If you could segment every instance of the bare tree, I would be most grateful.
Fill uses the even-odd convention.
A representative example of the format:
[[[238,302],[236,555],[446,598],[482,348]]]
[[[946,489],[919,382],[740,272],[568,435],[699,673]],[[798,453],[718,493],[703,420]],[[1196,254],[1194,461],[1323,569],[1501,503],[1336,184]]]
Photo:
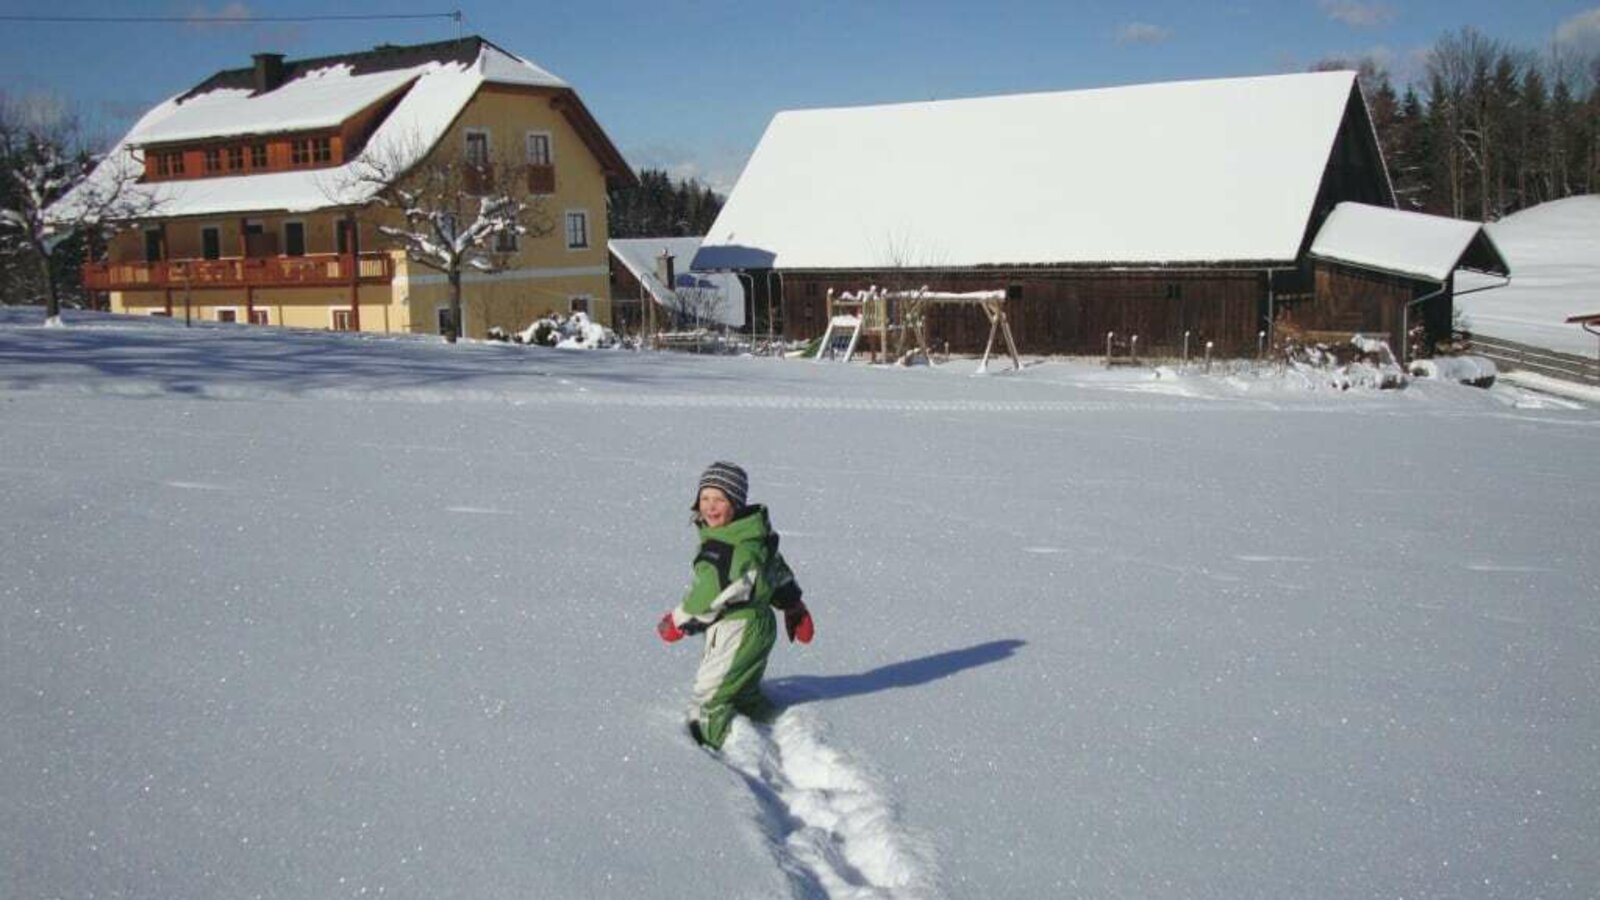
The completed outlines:
[[[709,324],[720,324],[722,311],[726,303],[726,298],[722,289],[716,285],[703,279],[680,276],[678,285],[671,286],[672,292],[668,301],[675,327],[702,327]]]
[[[542,197],[528,191],[528,176],[520,167],[496,166],[487,153],[477,158],[437,148],[431,151],[414,143],[389,152],[366,156],[356,164],[356,180],[371,193],[370,207],[392,213],[378,218],[377,230],[416,263],[444,274],[449,284],[450,321],[445,339],[455,343],[461,328],[461,285],[464,271],[493,272],[504,268],[522,237],[539,238],[555,230]],[[396,214],[403,224],[394,224]]]
[[[27,259],[43,294],[47,321],[59,322],[62,291],[57,263],[58,253],[73,240],[85,242],[91,255],[103,246],[110,234],[155,211],[155,195],[136,189],[143,168],[131,157],[119,154],[101,158],[81,148],[73,118],[64,115],[34,116],[4,96],[0,96],[0,157],[4,162],[6,190],[0,197],[0,253]]]

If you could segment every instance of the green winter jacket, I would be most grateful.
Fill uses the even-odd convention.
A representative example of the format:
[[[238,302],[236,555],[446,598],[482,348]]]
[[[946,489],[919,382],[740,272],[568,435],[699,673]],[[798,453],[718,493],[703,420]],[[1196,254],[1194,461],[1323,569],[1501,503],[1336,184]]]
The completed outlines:
[[[801,591],[788,565],[779,551],[779,537],[771,528],[765,506],[755,505],[746,508],[732,521],[716,529],[702,525],[699,530],[700,549],[693,563],[694,577],[689,590],[673,616],[681,626],[689,621],[703,628],[722,618],[753,618],[759,615],[770,615],[770,608],[787,609],[801,600]]]

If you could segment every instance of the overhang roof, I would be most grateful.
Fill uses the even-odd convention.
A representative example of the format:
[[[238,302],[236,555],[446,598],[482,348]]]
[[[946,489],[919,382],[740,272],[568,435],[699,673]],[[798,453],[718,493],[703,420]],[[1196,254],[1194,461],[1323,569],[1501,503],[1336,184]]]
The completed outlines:
[[[1455,270],[1463,268],[1498,275],[1509,275],[1509,267],[1491,237],[1480,223],[1349,202],[1340,203],[1323,223],[1309,251],[1313,257],[1438,283],[1445,282]]]

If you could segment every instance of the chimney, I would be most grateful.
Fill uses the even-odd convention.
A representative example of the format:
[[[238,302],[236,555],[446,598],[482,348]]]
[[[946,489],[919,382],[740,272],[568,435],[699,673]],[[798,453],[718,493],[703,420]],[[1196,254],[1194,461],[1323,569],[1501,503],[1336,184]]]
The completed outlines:
[[[254,64],[253,79],[255,93],[260,94],[274,90],[284,82],[284,54],[266,53],[259,53],[252,56]]]

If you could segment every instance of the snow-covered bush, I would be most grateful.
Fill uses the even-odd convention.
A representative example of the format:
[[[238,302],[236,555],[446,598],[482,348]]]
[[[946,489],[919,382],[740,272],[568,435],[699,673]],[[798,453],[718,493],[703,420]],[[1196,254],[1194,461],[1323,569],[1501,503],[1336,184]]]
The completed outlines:
[[[1340,390],[1355,388],[1380,389],[1394,389],[1405,386],[1406,376],[1395,359],[1386,341],[1353,333],[1347,341],[1333,342],[1315,341],[1296,330],[1285,337],[1280,346],[1288,365],[1313,381],[1320,381]]]
[[[617,337],[613,331],[592,321],[585,312],[577,312],[569,316],[550,315],[537,320],[515,335],[515,340],[520,343],[568,349],[596,349],[617,346]]]
[[[1478,356],[1463,355],[1459,356],[1440,356],[1429,359],[1413,361],[1408,370],[1413,377],[1454,381],[1459,383],[1487,389],[1493,385],[1497,376],[1497,368],[1491,360]]]

